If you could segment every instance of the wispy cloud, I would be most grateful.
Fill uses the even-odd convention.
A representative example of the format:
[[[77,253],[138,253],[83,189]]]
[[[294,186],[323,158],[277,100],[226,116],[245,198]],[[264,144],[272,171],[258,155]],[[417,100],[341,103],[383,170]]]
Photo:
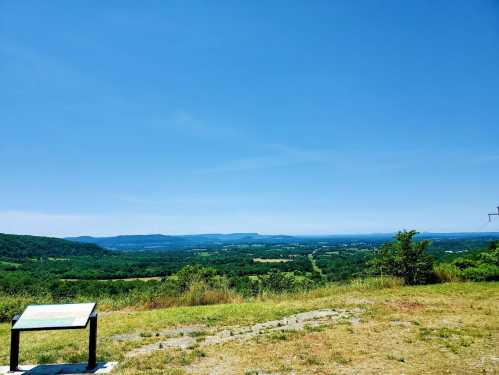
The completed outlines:
[[[231,172],[236,172],[284,167],[301,164],[318,163],[324,163],[331,160],[331,152],[324,150],[309,150],[293,148],[283,145],[273,144],[267,146],[273,150],[263,155],[226,161],[214,166],[205,168],[197,171],[197,173],[204,174]]]
[[[134,194],[117,194],[112,196],[111,198],[128,208],[132,208],[140,212],[148,211],[149,213],[152,210],[162,212],[166,210],[179,210],[201,208],[214,208],[220,205],[220,202],[226,202],[231,199],[236,199],[227,195],[189,194],[182,194],[176,193],[173,195],[165,192],[161,193],[155,191],[140,195]]]
[[[213,140],[224,140],[238,138],[244,138],[245,134],[244,130],[239,127],[231,127],[224,125],[219,122],[215,123],[198,114],[193,111],[182,109],[173,111],[169,119],[169,121],[175,130],[187,135],[212,141]]]
[[[473,160],[477,163],[482,164],[493,163],[499,161],[499,155],[495,154],[488,154],[490,155],[485,155],[477,157]]]
[[[369,156],[358,152],[351,147],[345,147],[341,149],[313,149],[299,148],[281,144],[275,144],[273,143],[264,145],[264,151],[259,155],[252,157],[236,159],[220,162],[219,164],[207,167],[196,171],[196,173],[205,174],[232,172],[237,172],[303,165],[327,165],[335,170],[343,172],[369,172],[375,170],[379,172],[406,168],[410,166],[403,158],[397,157],[384,151],[374,150]],[[258,147],[255,143],[255,149],[262,149],[261,145]]]
[[[24,82],[32,84],[33,77],[37,80],[46,81],[50,81],[52,85],[63,87],[76,87],[85,83],[89,80],[89,77],[84,76],[80,70],[78,70],[62,61],[51,56],[46,53],[16,42],[12,42],[5,40],[0,40],[0,55],[4,59],[5,68],[4,72],[9,75],[24,79]],[[25,79],[27,69],[31,75],[30,80]]]

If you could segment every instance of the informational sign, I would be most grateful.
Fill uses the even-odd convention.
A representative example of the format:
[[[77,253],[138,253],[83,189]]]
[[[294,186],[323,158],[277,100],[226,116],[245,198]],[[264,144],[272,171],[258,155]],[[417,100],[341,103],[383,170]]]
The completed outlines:
[[[95,308],[95,303],[83,303],[81,304],[68,304],[46,305],[32,305],[28,306],[11,329],[15,330],[33,330],[73,328],[85,328],[91,315]]]

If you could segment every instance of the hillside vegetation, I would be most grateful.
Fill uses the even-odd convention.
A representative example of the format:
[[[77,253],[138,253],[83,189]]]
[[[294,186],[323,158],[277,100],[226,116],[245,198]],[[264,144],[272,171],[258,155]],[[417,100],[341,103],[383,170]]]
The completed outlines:
[[[88,245],[68,244],[62,240],[25,236],[2,236],[10,239],[10,245],[22,247],[21,253],[30,251],[30,256],[22,258],[6,257],[0,258],[0,320],[8,320],[16,313],[20,313],[28,303],[65,303],[95,299],[104,309],[115,310],[126,307],[155,308],[188,305],[203,305],[246,300],[272,294],[302,292],[323,287],[336,280],[346,283],[351,280],[373,276],[396,276],[408,285],[454,281],[491,281],[499,279],[499,250],[494,241],[486,248],[439,257],[427,251],[430,244],[427,240],[416,241],[416,231],[404,231],[397,234],[393,241],[374,246],[367,243],[335,244],[327,245],[323,243],[298,244],[294,246],[251,244],[223,247],[162,252],[125,253],[79,247]],[[90,250],[99,255],[79,255]],[[371,250],[359,246],[373,246]],[[76,251],[78,255],[69,255]]]
[[[98,360],[119,361],[115,374],[329,374],[494,374],[499,372],[499,286],[498,282],[464,283],[451,283],[422,286],[402,286],[393,278],[379,278],[355,281],[347,285],[331,285],[307,292],[263,297],[245,303],[160,309],[141,311],[127,309],[103,314],[99,316]],[[21,363],[68,362],[82,362],[86,360],[88,332],[78,330],[23,333],[21,339]],[[338,319],[312,321],[303,328],[285,330],[260,327],[257,335],[245,337],[238,333],[257,323],[262,323],[304,312],[322,310],[338,311]],[[1,323],[0,328],[0,363],[8,364],[9,323]],[[215,342],[212,337],[230,338]],[[230,340],[231,335],[238,336],[238,340]]]
[[[85,255],[98,256],[106,254],[109,252],[94,244],[90,244],[73,242],[57,238],[25,235],[4,234],[0,233],[0,257],[19,259],[30,257],[52,257],[81,256]]]
[[[493,373],[498,371],[499,305],[499,251],[497,241],[490,242],[487,247],[466,251],[447,250],[445,243],[440,243],[441,252],[429,252],[430,242],[413,231],[401,231],[392,241],[384,243],[354,240],[346,243],[309,242],[305,244],[279,245],[249,244],[164,252],[108,252],[97,247],[95,254],[86,255],[66,243],[37,237],[19,238],[26,251],[38,251],[39,256],[13,257],[12,252],[0,259],[0,320],[7,320],[31,303],[49,303],[97,301],[101,312],[98,347],[101,360],[120,361],[117,374],[350,374]],[[22,333],[21,361],[41,363],[50,362],[80,362],[86,359],[86,332],[56,332]],[[7,362],[9,327],[8,322],[0,324],[0,361]],[[106,280],[118,275],[153,276],[159,272],[161,278]],[[10,236],[10,246],[15,246],[16,236]],[[65,279],[72,275],[88,279]],[[53,250],[48,244],[60,245],[64,245]]]

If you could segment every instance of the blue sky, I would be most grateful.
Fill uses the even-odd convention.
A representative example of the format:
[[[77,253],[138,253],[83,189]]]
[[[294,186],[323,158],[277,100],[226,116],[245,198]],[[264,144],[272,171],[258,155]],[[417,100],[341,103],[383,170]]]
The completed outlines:
[[[57,235],[145,233],[195,233],[248,231],[301,234],[389,232],[404,228],[432,231],[499,230],[499,222],[486,226],[486,214],[499,204],[499,7],[498,1],[458,1],[164,1],[132,2],[0,1],[0,232]]]

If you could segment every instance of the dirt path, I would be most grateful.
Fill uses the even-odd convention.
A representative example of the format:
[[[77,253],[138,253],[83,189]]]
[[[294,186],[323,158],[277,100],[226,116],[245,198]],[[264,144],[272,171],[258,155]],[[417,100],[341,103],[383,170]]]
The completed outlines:
[[[322,269],[318,266],[316,261],[314,257],[316,250],[315,250],[310,254],[308,254],[308,259],[310,260],[312,267],[314,271],[319,273],[322,277],[323,276]]]

